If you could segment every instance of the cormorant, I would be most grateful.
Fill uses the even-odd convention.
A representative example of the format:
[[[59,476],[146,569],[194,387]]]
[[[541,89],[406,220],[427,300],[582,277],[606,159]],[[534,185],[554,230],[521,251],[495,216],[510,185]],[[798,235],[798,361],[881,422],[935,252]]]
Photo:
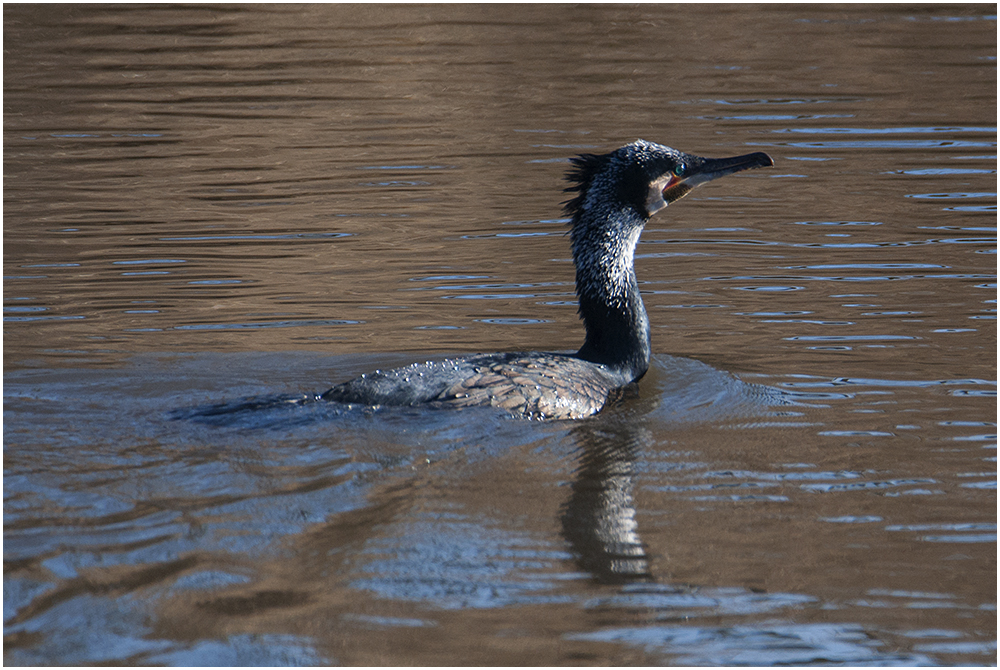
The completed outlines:
[[[585,154],[571,159],[572,167],[566,175],[576,196],[563,205],[571,220],[571,240],[580,313],[586,332],[584,344],[576,354],[534,352],[482,354],[423,363],[365,375],[327,390],[318,399],[366,406],[391,405],[442,407],[495,406],[515,416],[543,419],[577,419],[599,412],[609,399],[645,375],[650,361],[650,328],[633,269],[634,250],[648,218],[705,182],[740,171],[774,165],[770,156],[760,152],[722,159],[704,158],[640,139],[606,155]]]

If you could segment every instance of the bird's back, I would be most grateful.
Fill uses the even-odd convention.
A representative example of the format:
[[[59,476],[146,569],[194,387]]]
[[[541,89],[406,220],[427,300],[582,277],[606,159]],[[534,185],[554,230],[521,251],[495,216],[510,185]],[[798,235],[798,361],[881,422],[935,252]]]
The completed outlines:
[[[334,387],[322,394],[322,400],[365,405],[425,405],[434,407],[494,406],[516,416],[551,419],[574,419],[589,416],[601,410],[612,393],[629,382],[605,366],[583,360],[571,355],[548,353],[499,353],[433,361],[369,374]]]

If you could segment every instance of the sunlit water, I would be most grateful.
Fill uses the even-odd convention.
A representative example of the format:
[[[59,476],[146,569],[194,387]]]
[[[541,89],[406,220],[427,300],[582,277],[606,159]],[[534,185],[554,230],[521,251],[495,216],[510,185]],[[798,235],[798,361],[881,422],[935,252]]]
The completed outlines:
[[[4,661],[10,664],[974,664],[996,664],[996,26],[993,5],[918,8],[453,6],[94,7],[4,7]],[[712,157],[767,150],[776,166],[709,184],[650,221],[635,261],[658,352],[637,393],[588,421],[545,423],[512,420],[485,410],[438,412],[281,404],[206,417],[191,408],[319,391],[364,372],[456,353],[576,349],[581,340],[560,190],[569,155],[608,151],[639,136]]]

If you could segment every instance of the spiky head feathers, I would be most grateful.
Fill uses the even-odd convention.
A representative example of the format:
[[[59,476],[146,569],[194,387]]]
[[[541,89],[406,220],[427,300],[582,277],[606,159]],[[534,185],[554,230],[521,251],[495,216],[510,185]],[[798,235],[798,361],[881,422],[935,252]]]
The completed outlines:
[[[572,217],[594,208],[618,210],[631,209],[642,217],[647,218],[687,192],[680,193],[668,200],[663,200],[663,192],[673,180],[679,180],[697,158],[665,146],[642,140],[638,140],[613,152],[601,155],[585,154],[571,159],[571,167],[565,176],[572,184],[564,190],[578,194],[564,204],[565,212]]]

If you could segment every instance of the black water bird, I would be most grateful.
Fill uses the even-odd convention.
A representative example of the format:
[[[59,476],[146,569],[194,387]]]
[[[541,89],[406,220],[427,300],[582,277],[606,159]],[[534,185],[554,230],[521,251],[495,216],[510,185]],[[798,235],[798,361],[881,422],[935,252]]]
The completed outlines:
[[[493,353],[428,362],[362,376],[327,390],[318,399],[369,406],[400,405],[439,407],[495,406],[519,417],[575,420],[599,412],[607,402],[646,374],[650,359],[650,328],[633,269],[634,250],[644,226],[653,215],[708,181],[744,170],[774,165],[769,155],[760,152],[722,159],[703,158],[641,139],[605,155],[582,155],[571,160],[568,191],[577,193],[564,207],[571,220],[571,239],[580,315],[586,331],[585,342],[576,354],[542,353]]]

